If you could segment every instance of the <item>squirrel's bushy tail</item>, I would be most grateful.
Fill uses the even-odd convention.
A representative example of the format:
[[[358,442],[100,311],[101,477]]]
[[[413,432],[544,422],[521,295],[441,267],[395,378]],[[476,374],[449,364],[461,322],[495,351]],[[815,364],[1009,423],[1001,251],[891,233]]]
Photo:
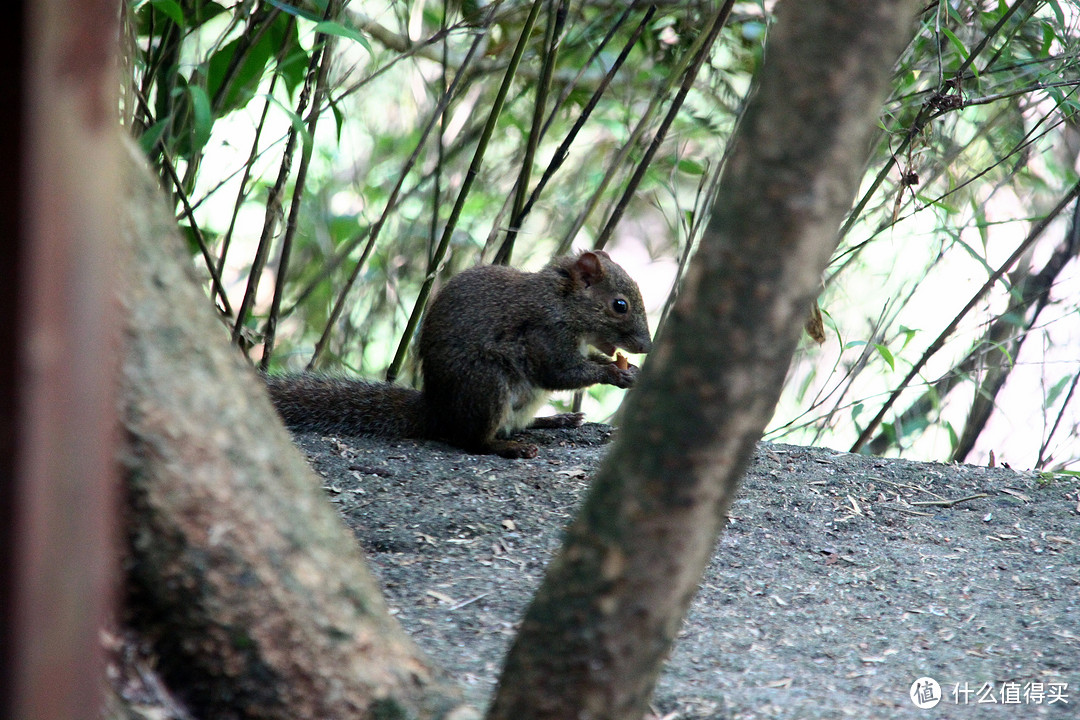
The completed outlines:
[[[356,435],[371,435],[400,438],[417,438],[426,436],[425,412],[422,394],[418,390],[391,384],[346,379],[313,374],[288,374],[264,376],[272,401],[285,423],[291,430]]]

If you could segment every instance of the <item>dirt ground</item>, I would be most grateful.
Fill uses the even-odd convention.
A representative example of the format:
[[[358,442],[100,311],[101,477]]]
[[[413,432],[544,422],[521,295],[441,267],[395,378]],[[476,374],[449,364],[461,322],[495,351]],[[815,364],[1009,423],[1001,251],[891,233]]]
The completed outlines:
[[[813,448],[761,445],[654,697],[653,712],[657,718],[1080,718],[1080,489],[1076,478],[997,469],[879,459]],[[469,455],[437,443],[300,435],[296,440],[324,480],[325,490],[370,557],[396,615],[422,648],[457,678],[474,706],[484,707],[519,619],[612,434],[606,426],[589,425],[577,430],[529,432],[541,451],[533,461]],[[918,709],[908,692],[922,676],[938,681],[941,701],[932,709]]]

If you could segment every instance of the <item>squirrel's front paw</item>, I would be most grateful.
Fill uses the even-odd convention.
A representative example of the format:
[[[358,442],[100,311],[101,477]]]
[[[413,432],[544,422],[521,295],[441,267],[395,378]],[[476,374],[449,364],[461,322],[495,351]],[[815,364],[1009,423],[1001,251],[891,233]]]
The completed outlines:
[[[608,375],[607,383],[620,388],[628,388],[633,386],[637,379],[639,372],[638,365],[627,364],[626,368],[620,368],[614,362],[606,366],[606,370]]]

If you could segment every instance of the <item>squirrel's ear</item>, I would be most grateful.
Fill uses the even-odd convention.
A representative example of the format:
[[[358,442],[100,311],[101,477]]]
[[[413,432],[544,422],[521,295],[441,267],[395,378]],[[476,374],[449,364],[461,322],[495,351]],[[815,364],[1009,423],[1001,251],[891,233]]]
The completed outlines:
[[[587,288],[600,281],[604,274],[604,270],[603,265],[597,253],[586,251],[579,256],[575,264],[576,273],[580,278]]]

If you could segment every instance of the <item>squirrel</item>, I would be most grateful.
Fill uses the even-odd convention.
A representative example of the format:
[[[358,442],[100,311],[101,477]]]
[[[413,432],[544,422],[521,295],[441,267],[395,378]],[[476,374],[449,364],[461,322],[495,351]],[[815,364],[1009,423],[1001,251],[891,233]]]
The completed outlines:
[[[496,454],[508,458],[531,458],[537,455],[537,446],[508,438],[526,427],[576,427],[582,423],[583,413],[570,413],[533,419],[551,391],[577,389],[600,383],[625,388],[632,386],[640,370],[621,357],[613,358],[618,348],[634,353],[647,353],[653,345],[639,288],[626,271],[602,251],[557,258],[536,273],[495,265],[477,266],[452,277],[433,299],[421,324],[418,343],[423,390],[390,384],[310,374],[264,376],[272,399],[285,424],[292,430],[442,440],[476,454]]]

